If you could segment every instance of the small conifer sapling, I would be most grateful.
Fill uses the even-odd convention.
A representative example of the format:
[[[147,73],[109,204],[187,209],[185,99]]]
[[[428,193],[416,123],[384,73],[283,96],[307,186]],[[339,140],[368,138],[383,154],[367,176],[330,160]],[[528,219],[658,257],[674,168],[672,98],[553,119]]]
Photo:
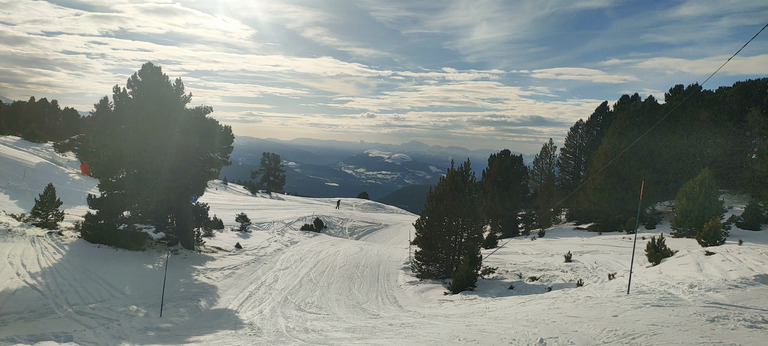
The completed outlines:
[[[59,222],[63,221],[64,217],[64,212],[58,209],[63,203],[56,195],[56,190],[52,183],[49,183],[44,190],[35,201],[35,205],[30,212],[29,219],[35,226],[47,229],[56,229]]]

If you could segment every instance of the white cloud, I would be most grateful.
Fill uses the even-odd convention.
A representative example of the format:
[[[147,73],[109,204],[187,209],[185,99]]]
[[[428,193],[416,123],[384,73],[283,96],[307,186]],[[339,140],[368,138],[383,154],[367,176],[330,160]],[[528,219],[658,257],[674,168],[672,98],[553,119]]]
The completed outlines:
[[[636,81],[639,79],[630,75],[611,74],[598,70],[586,68],[564,67],[559,68],[541,69],[531,71],[531,77],[536,78],[549,79],[572,80],[587,81],[597,83],[625,83],[631,81]]]

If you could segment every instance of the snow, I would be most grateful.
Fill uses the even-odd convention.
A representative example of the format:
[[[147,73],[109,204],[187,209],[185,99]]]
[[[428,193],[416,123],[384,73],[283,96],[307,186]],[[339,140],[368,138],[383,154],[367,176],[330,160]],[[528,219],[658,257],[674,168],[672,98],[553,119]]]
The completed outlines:
[[[96,180],[80,175],[75,158],[55,154],[49,144],[31,144],[15,137],[0,137],[0,211],[0,255],[0,344],[212,344],[239,345],[266,344],[518,344],[563,345],[624,344],[765,344],[768,327],[768,233],[732,229],[726,245],[710,248],[715,254],[707,257],[695,240],[667,238],[668,246],[679,253],[652,268],[642,252],[648,237],[670,231],[668,222],[639,233],[630,295],[626,291],[633,237],[617,233],[599,235],[563,225],[549,229],[543,239],[514,238],[483,262],[499,269],[490,279],[480,279],[476,290],[448,296],[440,282],[417,280],[409,270],[409,242],[417,216],[393,207],[361,199],[341,199],[341,209],[335,210],[336,198],[306,198],[274,194],[252,195],[241,186],[212,181],[200,201],[210,204],[211,212],[224,220],[226,229],[207,239],[201,252],[174,249],[169,259],[163,314],[159,316],[167,250],[161,246],[137,253],[91,244],[77,237],[70,227],[86,212],[85,195],[95,192]],[[67,211],[63,236],[17,222],[5,213],[27,212],[48,181],[54,183]],[[252,219],[251,233],[235,233],[235,215],[243,211]],[[309,223],[318,216],[329,226],[322,234],[298,231],[302,224]],[[725,205],[735,205],[728,213],[741,213],[744,200],[727,195]],[[571,250],[574,262],[564,263],[563,255]],[[607,274],[616,272],[616,279],[610,281]],[[583,279],[584,287],[577,287],[576,280]],[[239,241],[243,250],[233,248]]]
[[[364,151],[364,153],[371,157],[379,157],[383,158],[387,162],[397,164],[401,164],[404,162],[409,162],[414,160],[411,157],[405,154],[399,153],[392,153],[374,149]]]

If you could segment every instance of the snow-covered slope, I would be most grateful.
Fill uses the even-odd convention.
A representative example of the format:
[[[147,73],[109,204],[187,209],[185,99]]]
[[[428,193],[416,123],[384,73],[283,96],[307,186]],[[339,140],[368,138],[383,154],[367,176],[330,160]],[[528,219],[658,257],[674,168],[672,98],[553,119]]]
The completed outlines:
[[[420,282],[409,271],[409,238],[416,215],[367,200],[341,199],[341,209],[335,210],[336,199],[314,199],[277,195],[251,195],[240,186],[213,181],[202,198],[228,227],[207,240],[203,253],[181,250],[169,256],[163,316],[159,316],[167,251],[161,247],[135,253],[89,244],[67,229],[62,236],[19,223],[0,211],[0,344],[212,344],[241,345],[266,344],[595,344],[764,344],[768,333],[768,236],[765,231],[755,232],[733,229],[726,245],[710,249],[717,253],[708,257],[693,239],[668,239],[667,244],[679,253],[651,268],[642,251],[647,240],[639,239],[630,296],[626,294],[632,238],[621,234],[598,234],[575,230],[569,225],[548,230],[544,239],[515,238],[483,263],[498,268],[496,276],[479,282],[476,291],[447,296],[439,282]],[[67,227],[86,211],[85,195],[96,186],[94,179],[78,176],[74,159],[54,154],[50,147],[7,137],[0,139],[0,209],[10,213],[27,212],[46,183],[53,181],[68,211]],[[235,213],[246,212],[253,222],[252,233],[233,232]],[[318,216],[330,227],[322,234],[299,232],[300,225],[311,221]],[[656,230],[639,233],[644,238],[670,230],[666,222]],[[572,251],[574,263],[563,263],[563,253]],[[729,212],[740,213],[741,201],[726,200],[737,206]],[[608,281],[608,274],[616,272],[616,279]],[[583,279],[584,287],[577,287],[576,280]],[[233,247],[239,241],[242,251]]]

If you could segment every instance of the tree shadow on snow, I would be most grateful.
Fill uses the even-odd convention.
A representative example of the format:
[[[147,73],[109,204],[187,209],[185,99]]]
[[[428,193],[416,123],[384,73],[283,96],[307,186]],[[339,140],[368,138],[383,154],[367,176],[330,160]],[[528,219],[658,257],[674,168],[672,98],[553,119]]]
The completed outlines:
[[[151,249],[144,252],[134,252],[91,244],[81,239],[72,240],[50,234],[46,235],[21,235],[24,246],[11,246],[0,252],[2,265],[8,264],[12,279],[0,285],[0,344],[13,343],[31,344],[48,341],[82,344],[175,344],[195,343],[195,337],[244,328],[244,323],[234,310],[227,308],[214,308],[219,300],[218,287],[198,279],[200,267],[214,258],[208,255],[183,250],[169,258],[162,317],[160,311],[167,252],[162,249]],[[0,246],[5,246],[9,238],[0,237]]]

